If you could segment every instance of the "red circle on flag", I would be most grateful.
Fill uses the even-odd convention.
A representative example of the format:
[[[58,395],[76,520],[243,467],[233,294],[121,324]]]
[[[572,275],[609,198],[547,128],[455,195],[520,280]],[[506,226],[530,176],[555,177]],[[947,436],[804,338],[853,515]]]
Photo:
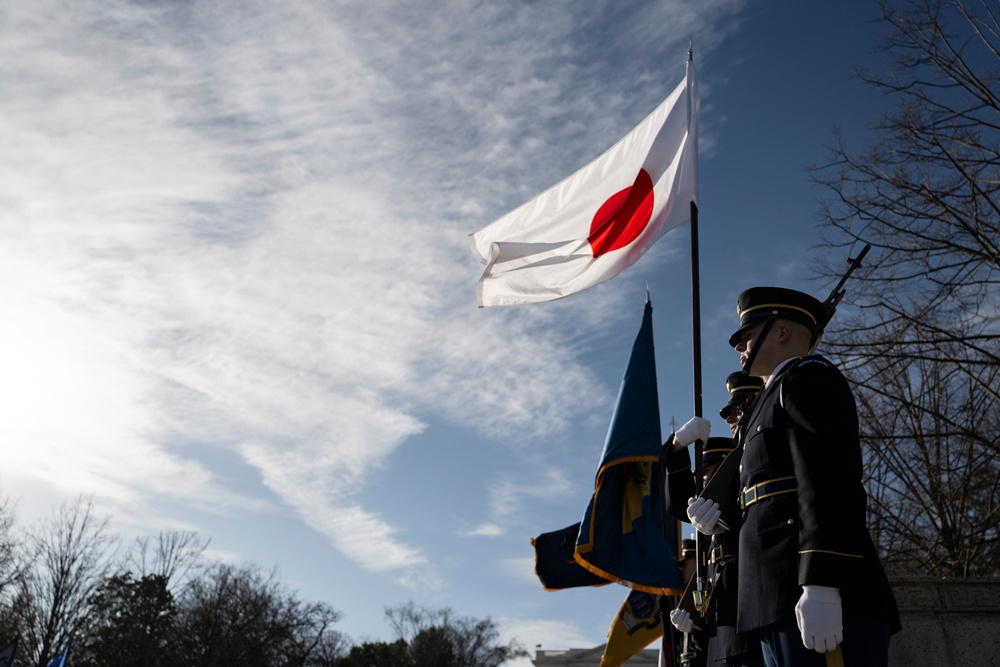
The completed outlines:
[[[614,194],[600,206],[593,218],[588,239],[592,249],[592,254],[596,258],[604,254],[627,246],[637,238],[650,222],[654,206],[653,184],[650,176],[646,170],[640,169],[633,185]]]

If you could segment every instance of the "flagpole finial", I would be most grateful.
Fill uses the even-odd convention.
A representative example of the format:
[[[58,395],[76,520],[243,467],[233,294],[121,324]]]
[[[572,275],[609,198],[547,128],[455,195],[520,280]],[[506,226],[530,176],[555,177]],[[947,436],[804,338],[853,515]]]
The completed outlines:
[[[693,62],[693,38],[689,38],[689,42],[688,59],[689,62]]]
[[[651,300],[650,297],[650,289],[649,284],[647,279],[646,284],[646,303],[649,304]]]

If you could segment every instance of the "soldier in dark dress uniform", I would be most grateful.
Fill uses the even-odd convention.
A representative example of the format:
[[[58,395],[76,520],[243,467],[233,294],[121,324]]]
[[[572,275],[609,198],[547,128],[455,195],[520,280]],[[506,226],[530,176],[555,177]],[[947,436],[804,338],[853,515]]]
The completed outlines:
[[[737,437],[739,426],[743,417],[747,415],[747,410],[759,393],[763,385],[763,380],[757,377],[749,376],[740,371],[736,371],[727,377],[726,386],[731,398],[719,413],[729,426],[734,437]]]
[[[712,536],[709,546],[707,579],[712,592],[712,603],[708,615],[708,653],[707,662],[709,666],[761,667],[763,663],[759,642],[736,632],[737,565],[738,533],[729,531]],[[688,452],[685,448],[668,454],[668,511],[685,521],[689,521],[686,511],[695,489]],[[730,394],[730,400],[719,413],[728,423],[734,436],[738,430],[739,419],[764,384],[759,378],[750,378],[737,371],[727,378],[727,389]],[[705,482],[712,477],[717,466],[734,449],[734,438],[708,438],[704,449],[702,463]],[[676,610],[670,616],[678,630],[690,629],[690,615],[682,610]],[[731,526],[739,526],[739,510],[733,506],[733,510],[722,518]],[[736,496],[735,478],[731,495]]]
[[[740,531],[737,630],[760,636],[766,665],[806,667],[827,665],[828,654],[848,667],[888,664],[889,636],[900,629],[899,610],[866,524],[866,506],[857,411],[851,389],[840,371],[824,357],[810,354],[826,314],[822,303],[805,293],[781,288],[761,287],[743,291],[738,300],[740,326],[729,342],[739,353],[746,372],[765,381],[765,386],[742,431],[739,503],[743,519]],[[701,532],[711,532],[720,507],[708,507],[691,521]]]

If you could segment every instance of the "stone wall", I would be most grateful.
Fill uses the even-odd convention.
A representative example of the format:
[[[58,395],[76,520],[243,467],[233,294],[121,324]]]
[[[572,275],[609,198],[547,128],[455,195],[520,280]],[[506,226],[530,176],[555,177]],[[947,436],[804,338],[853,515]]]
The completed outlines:
[[[921,577],[890,577],[901,613],[903,630],[892,638],[890,645],[890,667],[1000,667],[1000,578],[976,579],[951,579],[945,580]]]

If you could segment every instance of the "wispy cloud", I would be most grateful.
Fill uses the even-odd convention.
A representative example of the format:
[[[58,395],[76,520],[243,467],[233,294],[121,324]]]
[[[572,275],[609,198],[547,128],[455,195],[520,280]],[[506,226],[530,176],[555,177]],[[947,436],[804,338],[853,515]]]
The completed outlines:
[[[503,518],[522,511],[528,503],[549,498],[557,498],[570,492],[573,488],[561,469],[551,468],[537,472],[529,478],[501,478],[490,487],[490,504],[491,516]]]
[[[9,474],[35,478],[69,492],[98,492],[126,511],[141,511],[161,495],[220,508],[261,504],[234,492],[181,443],[226,448],[260,470],[264,484],[344,553],[373,572],[393,572],[411,585],[438,586],[441,580],[424,552],[386,517],[353,501],[365,479],[434,416],[490,436],[525,442],[552,435],[608,399],[572,345],[580,315],[558,305],[541,311],[475,312],[473,286],[475,274],[464,236],[594,156],[645,113],[623,84],[596,95],[592,70],[603,66],[588,41],[567,56],[552,35],[598,37],[594,17],[573,3],[528,3],[508,8],[465,2],[396,5],[391,13],[374,3],[250,2],[133,3],[96,1],[9,3],[0,10],[0,232],[0,289],[4,318],[0,325],[0,400],[19,407],[16,419],[0,422],[2,438],[31,443],[5,464]],[[565,481],[550,471],[532,485],[500,480],[493,487],[492,513],[503,518],[525,501],[565,490]],[[642,66],[630,80],[651,109],[663,89],[661,67]],[[670,2],[676,28],[666,41],[684,42],[696,17]],[[663,41],[643,27],[657,22],[653,17],[634,17],[637,40]],[[629,119],[597,112],[607,104],[627,107]]]
[[[502,536],[505,532],[503,528],[493,523],[484,523],[470,530],[464,531],[461,534],[466,537],[497,537]]]

